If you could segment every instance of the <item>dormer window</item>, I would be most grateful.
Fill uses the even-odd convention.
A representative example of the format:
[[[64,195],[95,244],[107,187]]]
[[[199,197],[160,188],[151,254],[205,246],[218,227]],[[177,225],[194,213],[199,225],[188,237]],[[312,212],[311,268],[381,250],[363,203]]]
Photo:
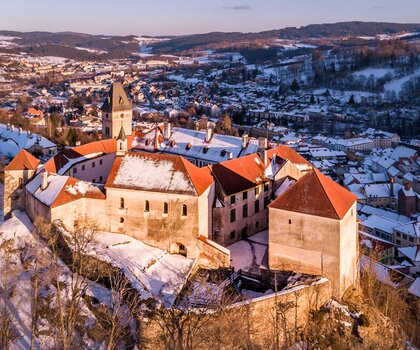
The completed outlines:
[[[220,154],[221,154],[221,157],[225,157],[227,153],[227,150],[225,149],[223,149]]]
[[[193,144],[189,143],[186,145],[186,150],[187,150],[191,149],[192,145]]]
[[[203,153],[206,154],[208,152],[209,148],[210,147],[206,146],[203,148]]]

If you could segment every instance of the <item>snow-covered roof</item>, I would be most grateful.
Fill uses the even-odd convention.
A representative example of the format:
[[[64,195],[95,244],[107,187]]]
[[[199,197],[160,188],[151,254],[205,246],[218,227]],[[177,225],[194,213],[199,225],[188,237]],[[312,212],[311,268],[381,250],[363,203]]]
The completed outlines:
[[[210,141],[206,142],[206,131],[200,131],[181,128],[173,128],[169,140],[163,140],[160,130],[157,130],[159,139],[157,143],[157,150],[164,153],[181,155],[187,158],[201,159],[210,163],[217,163],[228,159],[230,152],[233,159],[241,156],[257,152],[258,148],[258,141],[254,139],[250,138],[246,148],[242,149],[242,138],[229,135],[216,134],[212,134]],[[153,151],[155,146],[156,130],[153,130],[146,135],[136,136],[132,143],[133,149],[139,149]],[[148,139],[153,141],[145,142]]]
[[[18,152],[22,149],[28,150],[36,144],[37,144],[44,149],[54,149],[58,146],[47,139],[37,134],[33,134],[28,131],[24,131],[18,128],[13,127],[2,124],[0,124],[0,152],[5,155],[12,157],[16,156]]]
[[[367,219],[363,220],[360,224],[366,227],[373,229],[378,229],[382,231],[386,232],[390,234],[393,234],[393,229],[398,226],[400,225],[400,223],[393,220],[381,217],[374,215],[370,215]]]
[[[408,235],[412,237],[415,237],[419,238],[420,236],[420,223],[415,221],[394,228],[394,230]]]
[[[183,158],[179,156],[138,152],[131,152],[122,157],[118,157],[115,161],[106,185],[107,188],[123,188],[159,192],[167,192],[191,195],[201,195],[210,185],[213,181],[208,168],[199,168],[194,165]]]

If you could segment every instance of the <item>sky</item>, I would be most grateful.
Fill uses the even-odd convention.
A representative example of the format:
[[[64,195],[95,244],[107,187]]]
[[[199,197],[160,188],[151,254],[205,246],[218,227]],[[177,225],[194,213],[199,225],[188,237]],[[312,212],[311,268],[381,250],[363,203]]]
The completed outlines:
[[[318,23],[327,23],[358,20],[365,21],[378,21],[408,23],[420,23],[420,0],[146,0],[0,0],[0,30],[35,31],[39,30],[56,32],[61,31],[69,31],[110,35],[174,35],[198,33],[205,33],[213,31],[231,31],[252,32]]]

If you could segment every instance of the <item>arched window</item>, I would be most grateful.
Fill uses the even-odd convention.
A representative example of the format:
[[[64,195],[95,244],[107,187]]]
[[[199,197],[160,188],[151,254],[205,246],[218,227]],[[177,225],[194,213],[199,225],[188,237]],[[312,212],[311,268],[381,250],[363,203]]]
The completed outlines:
[[[149,212],[150,208],[149,200],[148,202],[146,199],[144,209],[145,212]]]
[[[120,223],[124,223],[124,218],[122,216],[120,219]]]
[[[182,216],[187,216],[187,205],[183,204],[182,209]]]
[[[124,209],[125,205],[125,203],[124,198],[120,198],[120,209]]]
[[[163,212],[164,214],[168,214],[168,203],[166,202],[164,202],[163,208]]]

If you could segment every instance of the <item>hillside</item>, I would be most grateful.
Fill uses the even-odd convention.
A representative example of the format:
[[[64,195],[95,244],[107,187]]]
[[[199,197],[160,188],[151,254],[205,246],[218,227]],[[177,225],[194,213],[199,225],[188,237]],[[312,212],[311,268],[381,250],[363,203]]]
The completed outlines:
[[[146,43],[153,53],[159,54],[216,49],[244,48],[256,46],[276,46],[276,39],[299,40],[326,40],[326,44],[337,45],[347,45],[351,43],[360,44],[360,40],[373,37],[377,35],[386,35],[390,36],[398,34],[420,32],[420,23],[406,24],[378,22],[342,22],[340,23],[314,24],[298,28],[291,27],[254,33],[228,32],[214,32],[203,34],[195,34],[162,38],[151,38],[139,37],[134,35],[118,36],[95,35],[71,32],[62,32],[54,33],[37,31],[33,32],[0,31],[0,52],[15,53],[24,52],[39,56],[50,56],[54,55],[67,58],[85,60],[125,58],[139,52],[139,46]],[[347,42],[343,43],[335,39],[345,37]],[[347,37],[354,38],[350,42]]]

